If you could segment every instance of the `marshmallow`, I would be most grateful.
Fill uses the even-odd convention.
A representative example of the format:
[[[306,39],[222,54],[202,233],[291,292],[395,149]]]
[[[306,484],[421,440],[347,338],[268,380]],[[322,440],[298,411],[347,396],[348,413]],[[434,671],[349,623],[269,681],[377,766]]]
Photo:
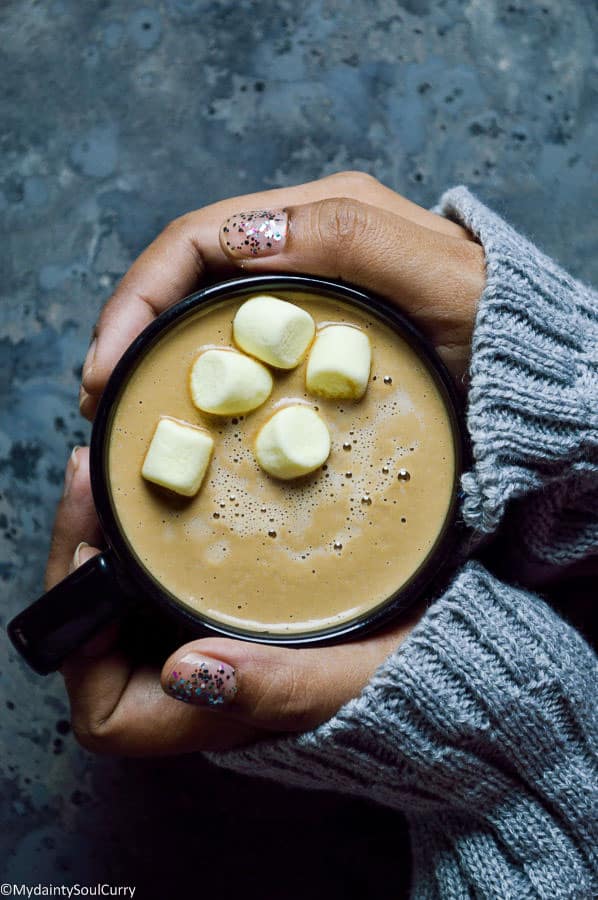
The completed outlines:
[[[330,452],[330,436],[326,424],[312,408],[301,405],[293,405],[284,408],[275,413],[260,430],[255,441],[255,455],[261,468],[274,477],[285,480],[296,478],[314,471],[325,462]]]
[[[315,333],[315,324],[309,313],[295,305],[272,296],[260,295],[247,300],[238,310],[233,321],[233,336],[236,343],[241,349],[253,356],[277,368],[287,370],[294,368],[300,363]]]
[[[163,416],[159,420],[143,462],[141,473],[145,479],[187,497],[194,496],[199,489],[209,465],[214,443],[212,437],[204,430],[188,423]]]
[[[218,415],[235,415],[250,412],[264,403],[270,395],[273,385],[272,375],[261,363],[232,349],[208,349],[201,352],[192,365],[190,375],[190,390],[193,403],[199,410]]]
[[[307,390],[312,394],[331,399],[360,399],[364,394],[368,383],[371,363],[371,349],[368,336],[356,327],[344,325],[329,325],[322,328],[317,334],[307,362],[306,381]]]

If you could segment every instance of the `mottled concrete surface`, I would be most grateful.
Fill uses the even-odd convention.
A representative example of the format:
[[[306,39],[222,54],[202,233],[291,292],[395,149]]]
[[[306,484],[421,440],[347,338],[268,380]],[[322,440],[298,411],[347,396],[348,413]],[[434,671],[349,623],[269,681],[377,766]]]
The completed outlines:
[[[133,258],[171,217],[224,196],[307,180],[347,167],[365,169],[422,204],[430,204],[449,185],[464,181],[584,280],[597,280],[596,226],[590,215],[598,138],[596,122],[595,7],[589,0],[306,0],[299,4],[285,0],[164,0],[142,4],[128,0],[2,0],[0,7],[0,213],[2,273],[0,319],[1,412],[0,435],[0,574],[4,588],[3,621],[39,592],[53,514],[69,449],[89,433],[77,414],[78,380],[89,334],[100,307]],[[407,882],[404,833],[395,815],[352,801],[294,792],[221,773],[194,759],[145,763],[94,758],[77,747],[69,731],[67,706],[61,680],[36,678],[1,639],[0,881],[137,884],[139,897],[178,896],[191,875],[199,893],[212,875],[218,878],[220,896],[345,898],[396,895]]]

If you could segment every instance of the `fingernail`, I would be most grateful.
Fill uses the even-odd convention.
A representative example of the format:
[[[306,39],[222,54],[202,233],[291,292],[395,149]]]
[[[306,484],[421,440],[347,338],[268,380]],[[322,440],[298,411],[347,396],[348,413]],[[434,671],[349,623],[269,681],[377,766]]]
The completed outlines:
[[[288,216],[286,211],[282,209],[243,212],[233,215],[224,222],[220,231],[220,239],[223,250],[229,255],[235,258],[265,257],[277,254],[284,248],[288,229]]]
[[[80,553],[82,549],[90,546],[87,542],[81,541],[76,548],[73,555],[71,566],[71,570],[74,570],[78,568],[80,564]]]
[[[235,669],[224,662],[194,653],[190,653],[182,658],[168,677],[165,689],[168,694],[174,698],[194,705],[214,708],[227,704],[233,699],[237,692]]]
[[[78,466],[77,454],[81,446],[76,445],[72,451],[67,466],[65,476],[63,492],[63,497],[66,497],[70,491],[73,479]]]
[[[94,336],[89,347],[84,364],[82,374],[82,380],[85,381],[92,373],[97,345],[97,337]]]

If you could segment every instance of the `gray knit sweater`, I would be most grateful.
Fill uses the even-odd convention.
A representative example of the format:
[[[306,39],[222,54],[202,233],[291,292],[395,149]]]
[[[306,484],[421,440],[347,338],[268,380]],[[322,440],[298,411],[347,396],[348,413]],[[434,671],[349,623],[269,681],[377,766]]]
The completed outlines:
[[[588,898],[598,895],[597,664],[590,647],[543,600],[519,587],[529,571],[560,566],[598,553],[598,295],[569,276],[461,187],[444,194],[439,211],[469,227],[485,248],[488,280],[479,308],[473,342],[468,419],[475,463],[463,479],[465,521],[479,533],[492,534],[505,525],[518,568],[511,570],[510,584],[500,581],[479,563],[470,560],[405,641],[380,667],[361,695],[344,706],[331,720],[310,732],[258,743],[246,749],[210,755],[215,762],[247,774],[266,776],[291,785],[330,789],[367,797],[403,812],[411,825],[414,898]]]

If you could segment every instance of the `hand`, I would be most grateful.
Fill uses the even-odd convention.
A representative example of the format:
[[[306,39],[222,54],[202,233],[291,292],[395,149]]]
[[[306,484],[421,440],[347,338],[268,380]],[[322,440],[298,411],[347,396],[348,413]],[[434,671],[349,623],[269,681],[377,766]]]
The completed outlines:
[[[240,273],[301,273],[342,279],[381,294],[409,315],[436,347],[459,384],[463,382],[468,363],[475,310],[485,282],[483,249],[465,229],[408,201],[365,174],[347,172],[304,185],[233,198],[187,214],[172,222],[134,263],[103,310],[84,366],[80,402],[83,415],[92,419],[100,395],[116,362],[137,334],[161,312],[199,287],[204,278],[227,277]],[[241,223],[243,210],[273,210],[285,208],[280,223],[287,240],[243,244],[233,223]]]
[[[71,656],[62,669],[70,700],[73,731],[81,743],[92,751],[135,756],[149,756],[231,748],[282,732],[304,730],[327,720],[348,700],[358,695],[382,660],[405,639],[421,613],[414,612],[412,619],[365,640],[321,649],[278,648],[225,639],[211,638],[194,641],[177,650],[160,669],[151,665],[134,665],[123,647],[119,625],[111,625]],[[65,481],[65,494],[58,508],[46,578],[48,589],[98,552],[101,534],[90,493],[87,448],[79,448],[68,463]],[[188,676],[181,686],[181,676],[199,670],[207,674],[202,682],[208,689],[188,695],[188,685],[196,685]],[[173,699],[173,693],[205,708]],[[222,678],[222,690],[216,683]]]

